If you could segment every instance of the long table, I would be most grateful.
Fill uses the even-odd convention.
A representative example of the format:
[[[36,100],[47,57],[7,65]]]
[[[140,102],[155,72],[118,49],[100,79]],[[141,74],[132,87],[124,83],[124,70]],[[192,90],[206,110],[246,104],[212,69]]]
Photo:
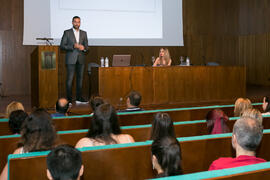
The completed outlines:
[[[115,106],[125,104],[125,99],[130,91],[135,90],[141,93],[142,97],[142,105],[161,104],[168,104],[188,102],[216,101],[229,100],[233,100],[239,97],[244,97],[246,90],[246,68],[241,66],[190,66],[188,67],[176,66],[170,67],[119,67],[97,68],[92,68],[91,81],[91,94],[98,94]]]

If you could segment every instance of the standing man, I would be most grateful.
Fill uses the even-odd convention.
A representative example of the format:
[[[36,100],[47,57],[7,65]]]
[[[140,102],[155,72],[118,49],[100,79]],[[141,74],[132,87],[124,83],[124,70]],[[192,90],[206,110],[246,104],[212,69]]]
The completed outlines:
[[[64,31],[64,33],[62,37],[60,47],[61,49],[66,51],[66,55],[65,62],[67,70],[66,88],[67,98],[70,104],[71,102],[72,104],[72,84],[74,76],[75,71],[76,73],[76,103],[86,103],[88,102],[84,100],[82,96],[82,86],[84,69],[85,53],[87,52],[88,48],[88,41],[87,34],[86,32],[79,29],[80,27],[80,17],[76,16],[74,16],[72,20],[72,22],[73,28]]]

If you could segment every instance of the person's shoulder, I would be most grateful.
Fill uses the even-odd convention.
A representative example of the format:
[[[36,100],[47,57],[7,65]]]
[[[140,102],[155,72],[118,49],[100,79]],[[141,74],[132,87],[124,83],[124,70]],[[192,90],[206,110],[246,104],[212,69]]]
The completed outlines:
[[[69,29],[64,30],[64,32],[69,32],[74,30],[71,28]]]
[[[258,162],[268,162],[266,160],[258,157],[255,157],[255,160]]]
[[[19,147],[21,148],[17,148],[13,153],[14,154],[21,154],[22,152],[23,147]]]
[[[213,170],[224,169],[224,166],[233,161],[234,159],[235,158],[227,157],[222,157],[220,158],[216,159],[218,160],[213,161],[209,168],[209,170]]]
[[[72,33],[73,31],[72,27],[71,29],[68,29],[64,30],[64,34]]]
[[[91,146],[92,146],[92,142],[90,138],[86,137],[85,137],[81,139],[77,142],[77,143],[75,147],[78,148],[86,147]]]
[[[86,35],[86,31],[84,30],[82,30],[80,29],[81,34],[82,33],[85,33]]]
[[[120,142],[121,143],[128,143],[135,142],[132,136],[128,134],[120,134],[119,136],[118,134],[118,138]]]

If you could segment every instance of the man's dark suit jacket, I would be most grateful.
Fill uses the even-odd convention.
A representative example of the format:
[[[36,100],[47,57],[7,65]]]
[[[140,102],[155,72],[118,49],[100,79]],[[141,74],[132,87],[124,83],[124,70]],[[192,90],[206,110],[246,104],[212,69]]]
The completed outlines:
[[[85,48],[85,50],[83,51],[78,50],[80,49],[75,49],[74,46],[75,42],[76,44],[76,39],[72,27],[71,29],[65,30],[62,38],[61,41],[60,47],[61,49],[66,51],[66,61],[65,59],[66,64],[76,64],[77,59],[79,64],[84,64],[85,58],[85,53],[88,49],[88,44],[87,33],[84,31],[80,30],[79,40],[79,44],[83,45]]]

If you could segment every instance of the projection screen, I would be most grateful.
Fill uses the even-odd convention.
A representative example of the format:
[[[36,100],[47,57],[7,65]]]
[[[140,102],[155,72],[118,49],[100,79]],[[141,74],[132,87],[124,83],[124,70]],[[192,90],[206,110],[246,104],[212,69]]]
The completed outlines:
[[[36,40],[36,38],[53,38],[52,44],[59,46],[64,30],[72,28],[72,16],[81,16],[81,29],[86,31],[89,39],[89,46],[184,46],[183,37],[182,10],[182,0],[112,0],[64,0],[24,0],[24,28],[23,45],[41,45],[46,42]]]

